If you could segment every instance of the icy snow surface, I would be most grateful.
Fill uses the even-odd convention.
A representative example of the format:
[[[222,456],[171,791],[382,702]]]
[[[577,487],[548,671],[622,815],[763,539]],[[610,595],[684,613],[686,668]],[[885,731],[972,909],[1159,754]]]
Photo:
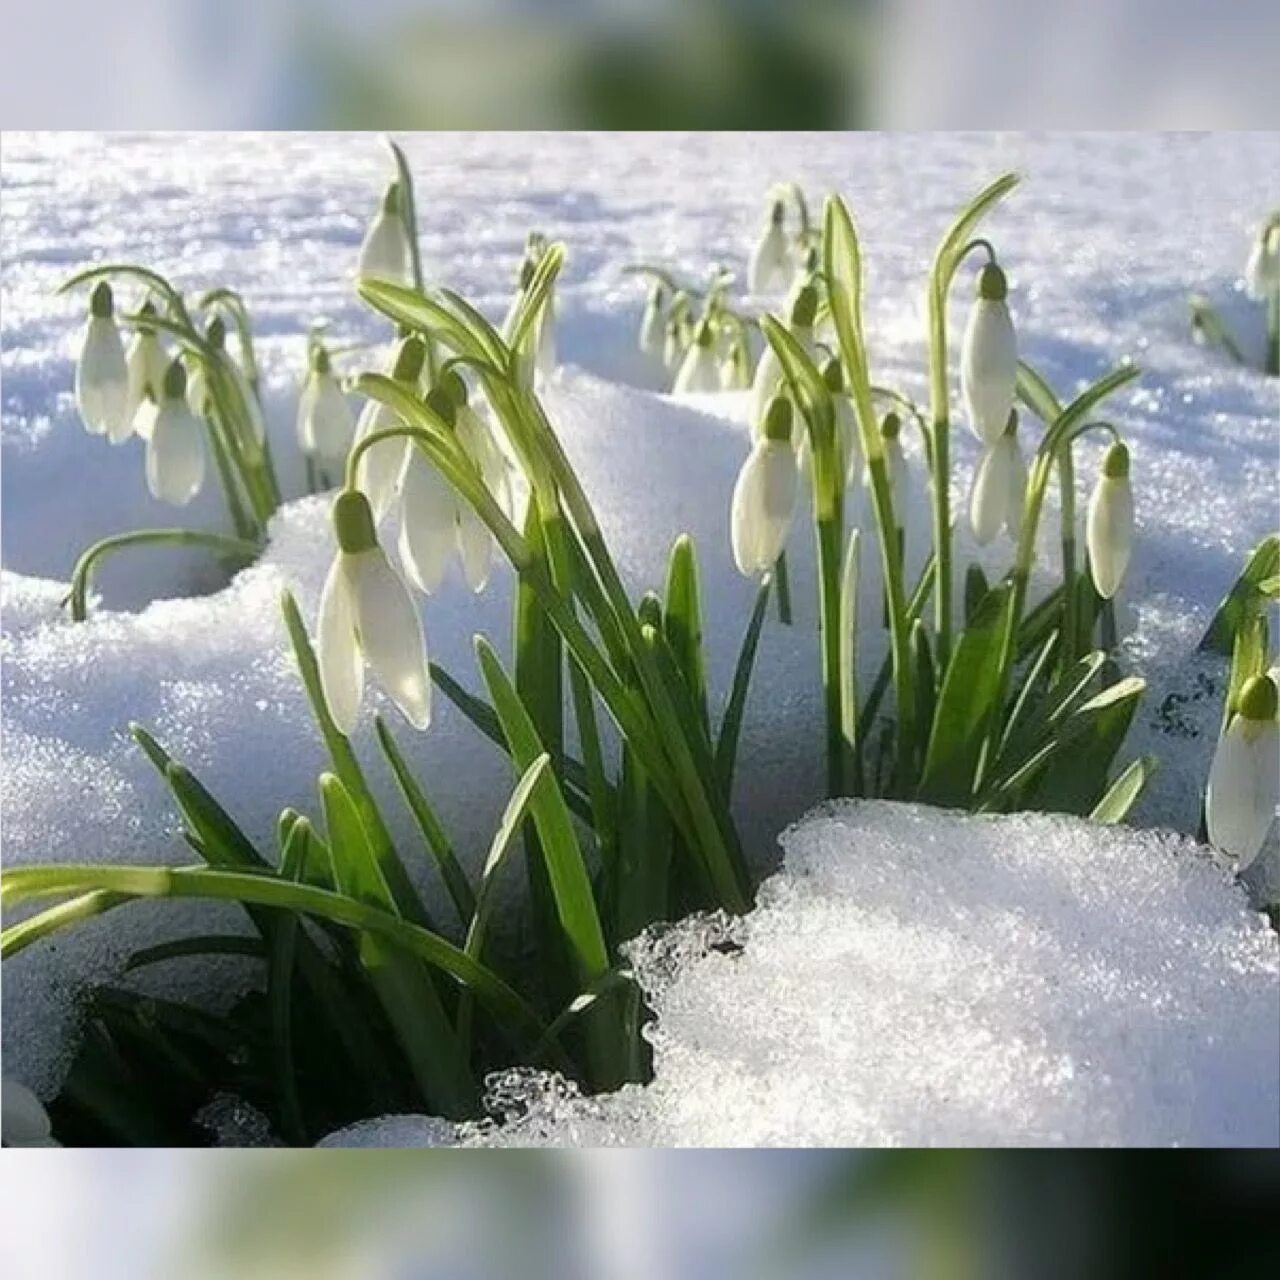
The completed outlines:
[[[1022,349],[1064,397],[1125,356],[1144,367],[1142,382],[1116,399],[1111,413],[1133,445],[1139,538],[1125,605],[1129,655],[1153,686],[1127,751],[1155,750],[1164,765],[1137,818],[1191,830],[1219,711],[1221,667],[1188,654],[1248,548],[1275,525],[1277,387],[1186,341],[1185,293],[1201,288],[1243,322],[1258,319],[1237,297],[1248,228],[1276,203],[1277,137],[1000,136],[736,136],[448,135],[409,138],[429,273],[500,316],[530,227],[567,240],[571,256],[559,299],[561,371],[547,405],[584,477],[628,582],[637,590],[659,583],[669,542],[683,529],[695,534],[702,563],[713,679],[722,697],[753,592],[731,569],[725,511],[745,442],[735,397],[666,398],[633,351],[642,291],[622,268],[638,258],[662,261],[698,281],[719,260],[742,268],[767,185],[785,177],[846,194],[858,218],[868,257],[867,322],[876,377],[924,399],[923,278],[936,239],[961,203],[1002,168],[1021,168],[1028,181],[987,224],[1009,269]],[[268,556],[222,592],[206,556],[159,549],[119,558],[100,573],[103,605],[86,626],[71,626],[57,608],[75,555],[96,536],[176,519],[146,494],[139,441],[115,449],[79,428],[72,401],[72,359],[85,299],[53,296],[57,283],[86,262],[135,257],[167,273],[192,296],[217,283],[242,288],[256,322],[274,450],[289,492],[301,491],[292,415],[308,322],[325,315],[335,341],[385,341],[386,328],[360,307],[349,286],[355,251],[388,165],[372,137],[6,136],[3,160],[3,684],[5,856],[11,864],[88,858],[141,862],[185,858],[165,790],[125,733],[130,719],[145,722],[265,845],[282,805],[311,808],[322,757],[277,620],[279,590],[291,585],[310,618],[331,545],[323,498],[300,500],[280,512]],[[800,627],[767,626],[744,741],[737,811],[758,863],[774,857],[774,836],[820,796],[819,711],[807,536],[794,539]],[[131,908],[5,964],[5,1066],[48,1095],[65,1065],[76,984],[137,946],[189,927],[190,909],[154,904]],[[397,733],[469,860],[478,862],[512,781],[503,760],[438,697],[436,722],[422,738],[396,720]],[[504,572],[476,599],[455,580],[425,607],[433,657],[475,685],[470,635],[481,630],[505,647],[510,625],[510,577]],[[229,993],[244,977],[243,963],[227,959],[214,974],[180,963],[147,978],[167,990]],[[410,830],[378,763],[366,719],[357,744],[407,845]],[[954,434],[960,512],[977,448],[961,426]],[[179,520],[216,528],[223,519],[212,484]],[[982,555],[989,572],[1003,569],[1009,545],[1001,540]],[[1081,507],[1097,455],[1081,449]],[[961,281],[952,318],[958,336],[969,282]],[[883,643],[871,629],[861,659],[869,668]],[[918,491],[919,441],[907,439]]]
[[[1280,1091],[1275,1062],[1280,1033],[1280,945],[1209,851],[1181,837],[1037,815],[976,819],[890,802],[843,802],[825,807],[784,834],[785,869],[763,886],[758,909],[743,920],[692,919],[635,947],[636,971],[656,1011],[654,1083],[584,1100],[555,1077],[525,1076],[501,1081],[494,1109],[506,1123],[467,1127],[462,1141],[501,1145],[1269,1145],[1280,1141]],[[420,1120],[361,1127],[387,1145],[415,1145]]]

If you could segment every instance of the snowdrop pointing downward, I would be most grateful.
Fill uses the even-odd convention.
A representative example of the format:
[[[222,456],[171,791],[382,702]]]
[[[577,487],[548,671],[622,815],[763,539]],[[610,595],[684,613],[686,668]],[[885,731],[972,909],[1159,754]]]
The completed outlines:
[[[737,479],[731,502],[731,544],[735,562],[742,575],[753,576],[771,570],[784,549],[794,516],[799,486],[796,452],[792,444],[792,406],[786,398],[778,396],[770,402],[761,431]]]
[[[985,547],[995,536],[1003,524],[1012,536],[1016,537],[1020,528],[1027,476],[1017,439],[1017,413],[1011,410],[1005,432],[997,443],[985,451],[976,470],[970,504],[970,520],[976,541]]]
[[[146,446],[146,477],[149,490],[156,499],[183,507],[199,492],[203,484],[206,464],[201,425],[190,410],[186,395],[186,374],[181,362],[175,359],[166,371],[160,404],[151,427]]]
[[[123,443],[134,431],[145,439],[150,433],[154,414],[160,402],[169,359],[156,332],[144,319],[140,319],[138,328],[129,346],[126,357],[128,396],[123,426],[108,436],[112,443]],[[140,308],[139,317],[155,315],[155,307],[149,300]]]
[[[711,392],[720,390],[720,375],[714,348],[714,336],[709,319],[704,318],[699,325],[693,342],[686,351],[673,387],[675,394]]]
[[[655,282],[649,292],[641,324],[639,343],[642,353],[656,359],[660,358],[663,350],[665,325],[664,306],[664,290],[661,282]]]
[[[339,731],[349,736],[355,726],[362,696],[366,661],[392,700],[415,728],[426,729],[430,718],[430,684],[424,630],[407,587],[391,566],[376,539],[372,510],[363,492],[346,489],[333,503],[333,521],[339,549],[323,587],[319,607],[317,653],[324,699]]]
[[[748,282],[752,294],[764,294],[785,289],[793,277],[788,242],[784,228],[785,206],[781,200],[772,203],[768,224],[753,249],[749,263]]]
[[[396,438],[378,442],[362,453],[357,468],[357,486],[368,498],[376,519],[381,519],[391,507],[404,470],[408,447],[405,439]],[[419,337],[408,337],[398,346],[391,376],[415,394],[425,360],[426,352],[425,345]],[[378,401],[370,400],[363,409],[356,428],[357,441],[378,432],[396,426],[398,422],[394,412]]]
[[[1280,289],[1280,218],[1274,218],[1261,226],[1254,237],[1244,274],[1245,289],[1248,296],[1257,301],[1266,301],[1272,293]]]
[[[113,301],[110,287],[104,280],[94,288],[90,300],[90,313],[85,329],[75,377],[75,391],[77,407],[86,430],[94,434],[106,434],[113,439],[126,439],[131,429],[127,413],[129,405],[129,378],[122,340],[113,315]]]
[[[1091,572],[1096,589],[1105,600],[1115,595],[1124,577],[1130,559],[1134,518],[1132,494],[1129,477],[1130,462],[1128,447],[1118,442],[1111,445],[1104,456],[1100,476],[1090,500],[1087,517],[1086,538]]]
[[[758,426],[763,420],[771,400],[781,386],[784,376],[782,366],[771,344],[766,344],[756,368],[751,391],[751,421]],[[813,325],[817,314],[818,298],[816,289],[810,283],[799,291],[791,307],[789,330],[810,356],[814,353]]]
[[[1241,871],[1253,862],[1260,852],[1280,798],[1280,725],[1277,721],[1277,687],[1268,675],[1248,678],[1241,689],[1235,713],[1219,741],[1211,767],[1206,794],[1206,824],[1210,843],[1236,858]]]
[[[1016,336],[1006,301],[1007,284],[1004,272],[994,263],[988,263],[980,273],[977,297],[971,310],[963,339],[961,355],[961,389],[970,426],[976,436],[990,448],[1002,437],[1014,401],[1018,363]]]
[[[395,283],[411,283],[411,252],[406,228],[401,209],[401,194],[398,182],[391,182],[386,188],[379,212],[367,230],[359,252],[357,271],[359,277],[386,279]]]
[[[323,464],[338,466],[344,461],[354,434],[354,419],[350,407],[332,370],[329,354],[321,344],[316,343],[311,351],[310,367],[299,401],[297,424],[298,441],[304,453],[313,455]]]

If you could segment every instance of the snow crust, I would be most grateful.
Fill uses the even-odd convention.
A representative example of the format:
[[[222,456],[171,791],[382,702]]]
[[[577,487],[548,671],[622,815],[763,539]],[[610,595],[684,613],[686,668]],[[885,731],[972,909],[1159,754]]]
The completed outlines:
[[[758,909],[740,921],[699,917],[649,934],[632,950],[637,974],[653,1007],[654,1083],[587,1100],[557,1077],[514,1073],[492,1082],[495,1123],[462,1127],[458,1141],[489,1146],[1275,1145],[1280,1139],[1276,1046],[1280,1041],[1280,943],[1211,851],[1173,834],[1100,827],[1073,819],[1033,815],[972,819],[958,814],[889,802],[842,802],[824,807],[784,833],[785,868],[762,887]],[[385,1145],[417,1145],[418,1121],[385,1121],[374,1132]]]

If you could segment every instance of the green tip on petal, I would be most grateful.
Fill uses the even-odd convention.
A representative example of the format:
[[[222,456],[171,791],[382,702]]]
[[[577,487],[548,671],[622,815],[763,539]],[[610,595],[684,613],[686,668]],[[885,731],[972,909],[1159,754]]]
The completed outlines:
[[[331,360],[326,348],[321,343],[315,343],[312,348],[310,364],[313,372],[325,376],[331,372]]]
[[[637,616],[643,627],[651,627],[656,631],[660,631],[662,627],[662,604],[660,598],[652,591],[648,591],[642,596],[637,609]]]
[[[901,420],[898,414],[891,410],[884,417],[881,424],[881,434],[884,439],[889,440],[898,438],[901,428]]]
[[[765,438],[771,440],[789,442],[792,434],[793,409],[790,400],[778,394],[771,399],[765,412],[762,433]]]
[[[430,409],[450,427],[455,425],[457,404],[443,387],[439,386],[433,388],[425,395],[425,404]]]
[[[1016,409],[1011,409],[1004,431],[1004,436],[1016,437],[1019,423],[1018,415]]]
[[[113,296],[109,284],[105,281],[100,281],[94,288],[90,297],[90,314],[96,318],[110,318],[113,313]]]
[[[783,224],[785,217],[785,203],[781,200],[775,200],[772,204],[770,212],[770,220],[773,225],[780,226]]]
[[[1275,682],[1266,674],[1251,677],[1245,681],[1238,696],[1237,707],[1239,715],[1247,720],[1259,722],[1268,722],[1276,718],[1280,697]]]
[[[698,346],[706,348],[711,346],[714,340],[714,334],[710,323],[708,319],[703,319],[700,323],[696,335],[695,340]]]
[[[791,321],[793,326],[808,328],[812,326],[816,318],[818,303],[818,294],[816,288],[811,284],[806,284],[798,292],[792,306],[791,313]]]
[[[345,490],[333,501],[332,516],[336,538],[340,548],[344,553],[355,554],[370,550],[377,546],[376,530],[370,504],[364,494],[358,490]]]
[[[211,345],[220,350],[224,348],[226,336],[226,324],[220,316],[214,316],[207,325],[205,333],[206,338]]]
[[[187,380],[186,372],[180,360],[176,358],[168,366],[164,375],[163,394],[166,399],[182,399],[185,395]]]
[[[844,384],[843,368],[839,357],[833,357],[824,364],[822,371],[822,376],[824,384],[829,391],[836,392],[843,390]]]
[[[527,257],[522,262],[520,274],[520,290],[527,290],[532,282],[536,270],[536,266],[533,260]]]
[[[383,195],[381,207],[383,213],[388,216],[398,216],[400,208],[400,190],[398,181],[392,181],[387,186]]]
[[[1122,442],[1116,442],[1109,447],[1102,461],[1102,476],[1113,479],[1122,479],[1128,477],[1130,469],[1130,457],[1128,448]]]
[[[438,385],[456,407],[464,407],[468,402],[468,391],[465,381],[455,369],[449,369],[441,376]]]
[[[425,362],[426,350],[424,342],[415,335],[403,339],[399,348],[392,376],[395,380],[406,383],[416,384],[421,374]]]
[[[1008,289],[1006,276],[1002,269],[995,263],[988,263],[981,271],[978,282],[978,296],[984,300],[993,301],[1003,301],[1007,296]]]

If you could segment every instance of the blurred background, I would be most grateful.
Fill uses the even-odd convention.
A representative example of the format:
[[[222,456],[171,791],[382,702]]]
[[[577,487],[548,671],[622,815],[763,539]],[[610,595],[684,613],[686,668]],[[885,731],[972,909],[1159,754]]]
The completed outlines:
[[[1280,42],[1280,5],[1268,0],[913,0],[711,0],[137,0],[115,5],[95,0],[0,0],[0,124],[28,128],[640,128],[1033,127],[1224,128],[1269,127],[1280,117],[1280,80],[1273,65]]]
[[[888,1280],[1119,1280],[1131,1277],[1228,1279],[1278,1273],[1280,1169],[1272,1153],[1077,1153],[587,1152],[379,1151],[309,1152],[77,1152],[8,1152],[0,1165],[0,1263],[8,1280],[184,1280],[191,1276],[217,1280],[496,1280],[517,1275],[526,1280]]]

